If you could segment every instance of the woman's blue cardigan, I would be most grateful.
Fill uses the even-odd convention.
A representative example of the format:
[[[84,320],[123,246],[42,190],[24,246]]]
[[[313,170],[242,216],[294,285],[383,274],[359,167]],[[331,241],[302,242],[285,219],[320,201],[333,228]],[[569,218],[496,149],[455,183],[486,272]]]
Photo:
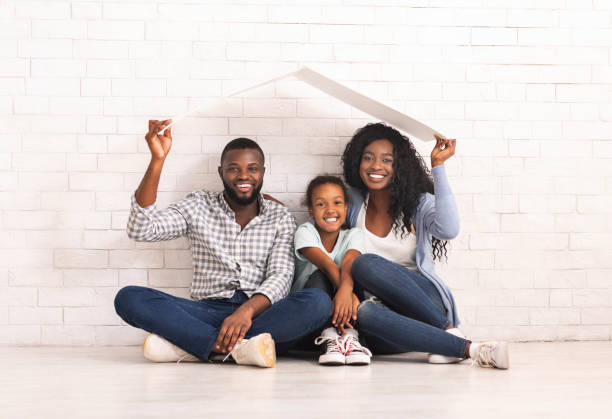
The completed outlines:
[[[434,181],[434,195],[427,193],[422,194],[418,205],[412,218],[416,232],[417,243],[416,254],[416,264],[419,272],[433,283],[439,292],[447,311],[447,317],[453,327],[458,327],[460,322],[458,316],[455,302],[450,290],[436,274],[432,251],[432,236],[442,240],[449,240],[455,238],[459,232],[459,218],[456,203],[448,182],[444,165],[431,168]],[[366,197],[366,193],[351,187],[349,207],[347,215],[347,219],[351,227],[355,227],[360,209]]]

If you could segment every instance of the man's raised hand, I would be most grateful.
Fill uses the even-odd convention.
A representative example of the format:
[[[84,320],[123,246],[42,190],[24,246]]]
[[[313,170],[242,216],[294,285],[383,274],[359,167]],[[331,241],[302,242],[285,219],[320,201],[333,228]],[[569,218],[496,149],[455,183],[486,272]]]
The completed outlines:
[[[153,159],[158,160],[165,160],[171,148],[172,142],[171,126],[164,131],[164,134],[159,135],[158,133],[172,123],[172,119],[163,121],[153,120],[149,120],[149,125],[148,132],[145,137],[147,142]]]

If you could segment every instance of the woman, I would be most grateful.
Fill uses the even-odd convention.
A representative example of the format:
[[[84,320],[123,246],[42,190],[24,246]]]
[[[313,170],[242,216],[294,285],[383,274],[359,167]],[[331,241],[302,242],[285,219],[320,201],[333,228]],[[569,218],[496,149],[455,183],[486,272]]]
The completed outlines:
[[[350,207],[347,215],[348,225],[364,229],[366,253],[354,260],[351,272],[356,285],[360,287],[366,300],[359,306],[357,326],[374,353],[428,352],[430,363],[449,363],[471,358],[480,366],[508,369],[508,345],[504,342],[488,342],[477,344],[465,339],[458,328],[459,321],[452,293],[435,272],[434,260],[446,258],[448,240],[457,236],[459,223],[457,208],[446,177],[444,163],[455,153],[456,141],[439,138],[431,154],[432,178],[423,160],[409,140],[395,129],[382,123],[367,125],[358,130],[346,147],[342,158],[345,180],[351,187]]]

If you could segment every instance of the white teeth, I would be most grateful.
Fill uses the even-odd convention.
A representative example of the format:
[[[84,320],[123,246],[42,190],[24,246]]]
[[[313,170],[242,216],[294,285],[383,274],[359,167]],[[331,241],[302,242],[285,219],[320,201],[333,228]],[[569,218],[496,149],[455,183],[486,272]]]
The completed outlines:
[[[248,184],[239,184],[238,187],[243,188],[249,187],[252,185]]]
[[[337,220],[337,218],[325,218],[324,220],[329,223],[336,222]]]
[[[385,176],[381,175],[375,174],[370,174],[369,176],[375,179],[381,179]]]

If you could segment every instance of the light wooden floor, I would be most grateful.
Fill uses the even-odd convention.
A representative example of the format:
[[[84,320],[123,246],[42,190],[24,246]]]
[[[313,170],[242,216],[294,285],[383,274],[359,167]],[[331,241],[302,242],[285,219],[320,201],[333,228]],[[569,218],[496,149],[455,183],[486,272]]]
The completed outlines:
[[[612,342],[517,343],[511,346],[511,368],[507,371],[471,367],[469,361],[456,365],[429,365],[422,354],[375,357],[370,367],[321,367],[313,359],[302,356],[281,358],[274,369],[201,363],[154,364],[143,359],[139,347],[0,347],[0,418],[143,418],[147,417],[184,418],[310,418],[315,417],[348,418],[366,417],[371,418],[541,418],[570,417],[574,419],[612,418]]]

